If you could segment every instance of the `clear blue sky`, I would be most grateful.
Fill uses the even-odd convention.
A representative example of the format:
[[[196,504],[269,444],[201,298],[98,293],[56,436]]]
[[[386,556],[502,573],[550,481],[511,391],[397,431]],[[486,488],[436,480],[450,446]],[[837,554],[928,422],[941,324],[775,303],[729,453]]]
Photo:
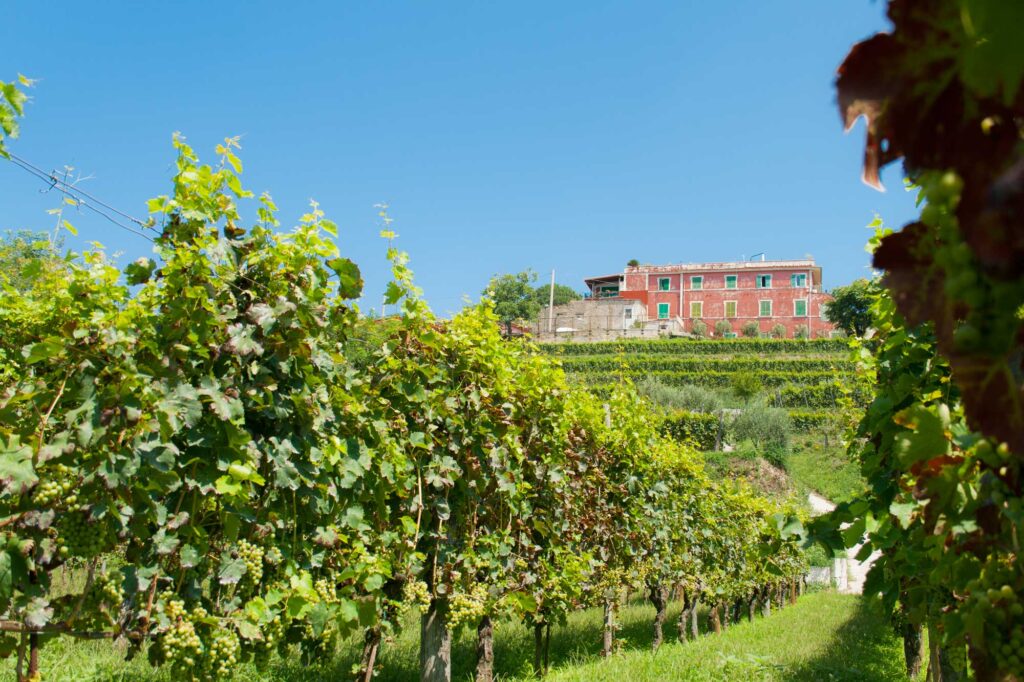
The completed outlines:
[[[285,226],[294,223],[312,196],[339,225],[342,250],[362,266],[368,285],[363,307],[376,306],[388,277],[374,204],[387,201],[404,249],[433,308],[443,314],[460,308],[464,294],[476,298],[492,274],[530,268],[581,289],[584,276],[617,272],[631,257],[650,262],[730,260],[764,251],[771,258],[816,257],[830,288],[866,274],[865,225],[877,212],[895,226],[908,220],[914,208],[894,166],[883,176],[890,192],[879,194],[858,182],[864,126],[844,137],[832,87],[835,69],[852,43],[886,27],[882,3],[859,0],[695,2],[301,2],[49,3],[14,0],[4,3],[0,25],[0,79],[11,80],[18,71],[39,80],[13,151],[47,169],[70,165],[93,178],[82,187],[126,212],[144,215],[146,198],[168,192],[172,166],[171,133],[180,130],[208,161],[223,136],[243,135],[244,184],[275,196]],[[56,197],[9,163],[0,162],[0,229],[49,226]],[[81,236],[68,242],[75,249],[96,238],[126,261],[149,253],[151,245],[88,214],[73,217]]]

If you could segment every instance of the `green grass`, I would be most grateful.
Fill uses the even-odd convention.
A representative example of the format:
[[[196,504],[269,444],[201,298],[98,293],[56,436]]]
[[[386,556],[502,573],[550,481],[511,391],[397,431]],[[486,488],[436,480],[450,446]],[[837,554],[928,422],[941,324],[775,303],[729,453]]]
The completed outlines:
[[[554,682],[592,681],[639,682],[722,680],[821,680],[875,682],[903,680],[901,645],[879,612],[859,597],[826,592],[807,594],[795,605],[765,618],[732,626],[720,635],[707,635],[692,643],[667,643],[656,653],[650,652],[652,607],[636,602],[621,612],[620,649],[609,661],[600,659],[601,613],[596,608],[571,615],[567,626],[552,628],[550,679]],[[42,654],[43,679],[49,681],[136,682],[174,679],[169,673],[152,670],[141,656],[130,662],[123,662],[123,651],[106,642],[69,642],[62,640],[49,642]],[[266,674],[247,666],[240,666],[236,680],[288,682],[351,679],[349,671],[359,655],[358,643],[354,638],[341,646],[335,658],[315,668],[301,666],[297,660],[278,661]],[[520,623],[502,622],[495,629],[495,669],[500,680],[530,680],[533,645],[532,633]],[[417,680],[418,645],[414,618],[410,618],[409,627],[382,649],[383,670],[375,679],[381,682]],[[453,648],[453,680],[470,680],[474,664],[474,633],[465,628],[456,636]],[[670,611],[665,635],[671,640],[679,605]],[[0,679],[11,677],[13,661],[0,663]]]
[[[796,440],[785,462],[789,475],[797,484],[814,491],[829,500],[836,503],[847,501],[864,488],[865,482],[860,473],[859,464],[850,461],[844,449],[840,446],[824,446],[820,441],[820,435]]]
[[[860,597],[829,592],[820,592],[803,597],[799,603],[769,617],[729,628],[722,635],[704,637],[693,643],[667,645],[657,652],[631,651],[607,661],[588,662],[559,670],[551,677],[553,682],[622,682],[626,681],[649,682],[724,680],[817,681],[821,680],[871,682],[906,680],[902,665],[902,647],[883,617],[873,606],[862,601]]]

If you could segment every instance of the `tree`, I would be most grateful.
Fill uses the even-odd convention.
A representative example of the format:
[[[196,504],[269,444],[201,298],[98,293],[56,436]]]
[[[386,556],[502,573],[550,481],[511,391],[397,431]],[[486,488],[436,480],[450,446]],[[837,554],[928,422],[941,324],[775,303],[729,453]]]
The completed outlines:
[[[638,267],[640,263],[637,259],[630,259],[627,263],[628,268],[629,267]]]
[[[554,288],[554,305],[563,305],[572,301],[581,300],[583,295],[567,285],[555,283]],[[545,284],[537,287],[534,291],[534,297],[539,307],[544,307],[548,305],[550,301],[550,285]]]
[[[728,334],[733,332],[733,328],[731,323],[725,320],[721,320],[715,323],[715,332],[717,336],[724,338]]]
[[[826,316],[829,321],[841,329],[852,335],[861,336],[867,331],[871,321],[870,304],[872,283],[863,278],[857,280],[846,286],[836,287],[831,293],[834,299],[827,304]]]
[[[539,311],[540,306],[537,301],[532,283],[536,281],[536,274],[531,270],[527,270],[514,274],[494,275],[487,288],[483,293],[494,301],[494,309],[501,323],[505,325],[506,336],[511,336],[513,322],[533,319]]]

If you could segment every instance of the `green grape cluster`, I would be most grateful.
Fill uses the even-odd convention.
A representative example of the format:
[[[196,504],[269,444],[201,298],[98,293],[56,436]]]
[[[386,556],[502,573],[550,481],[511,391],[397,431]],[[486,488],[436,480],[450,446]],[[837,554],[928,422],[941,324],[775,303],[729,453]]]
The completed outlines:
[[[279,548],[275,546],[271,546],[264,554],[264,560],[272,566],[278,566],[283,560],[283,554]]]
[[[69,505],[74,505],[77,501],[77,496],[70,494],[75,487],[75,482],[71,476],[71,469],[64,465],[58,464],[44,472],[50,475],[46,480],[40,482],[34,490],[32,495],[33,503],[40,507],[48,507],[57,502],[62,501]]]
[[[1022,582],[1011,564],[1004,562],[986,564],[979,578],[970,582],[967,586],[969,594],[965,608],[969,611],[979,611],[985,625],[986,648],[1000,671],[1019,677],[1024,676],[1024,607],[1018,595]]]
[[[119,604],[123,601],[124,594],[122,586],[122,576],[116,572],[105,573],[97,579],[96,586],[96,590],[103,601],[108,604]]]
[[[485,614],[488,594],[486,588],[482,585],[476,585],[468,592],[457,592],[450,598],[447,620],[453,630],[466,623],[477,623]]]
[[[319,636],[315,636],[312,625],[308,623],[302,627],[303,635],[300,644],[304,660],[311,663],[327,661],[331,659],[337,644],[338,629],[333,625],[327,625]]]
[[[234,630],[226,628],[218,628],[213,633],[204,660],[204,668],[213,678],[230,676],[239,659],[241,646],[237,634]]]
[[[247,571],[246,576],[253,583],[258,583],[262,580],[263,574],[263,566],[264,552],[262,548],[243,539],[238,541],[237,548],[237,552],[239,556],[245,563]]]
[[[314,587],[321,601],[327,604],[333,604],[339,601],[332,582],[324,578],[320,578],[314,583]]]
[[[281,643],[285,642],[285,628],[280,616],[276,616],[262,628],[263,639],[254,643],[255,647],[254,652],[254,661],[257,668],[261,670],[265,669],[269,662],[270,657],[273,652]]]
[[[84,616],[95,618],[101,620],[105,617],[108,623],[113,623],[115,617],[114,613],[123,601],[124,595],[122,587],[122,576],[116,572],[101,572],[95,579],[84,600],[82,612]]]
[[[173,668],[190,675],[203,650],[202,642],[191,620],[181,618],[172,623],[161,636],[159,641],[167,663]]]
[[[426,611],[429,607],[431,600],[431,596],[428,587],[423,581],[417,580],[409,580],[403,586],[403,594],[402,598],[404,603],[421,611]]]
[[[114,533],[107,523],[101,522],[91,522],[87,513],[83,511],[70,511],[60,517],[57,523],[61,556],[76,556],[86,558],[94,557],[113,546],[115,540]]]

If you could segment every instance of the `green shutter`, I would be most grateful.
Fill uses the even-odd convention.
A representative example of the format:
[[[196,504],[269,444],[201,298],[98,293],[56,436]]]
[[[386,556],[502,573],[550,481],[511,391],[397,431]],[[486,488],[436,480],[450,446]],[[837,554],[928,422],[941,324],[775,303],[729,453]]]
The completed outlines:
[[[770,317],[772,314],[772,303],[769,299],[764,301],[760,301],[760,316],[765,317]]]
[[[737,303],[736,301],[726,301],[725,304],[725,316],[728,318],[732,318],[736,317]]]
[[[737,289],[737,275],[727,275],[725,278],[726,289]]]
[[[807,301],[802,299],[794,300],[795,307],[794,311],[794,315],[798,317],[805,316],[807,315]]]
[[[658,319],[668,319],[669,315],[669,303],[658,303]]]

